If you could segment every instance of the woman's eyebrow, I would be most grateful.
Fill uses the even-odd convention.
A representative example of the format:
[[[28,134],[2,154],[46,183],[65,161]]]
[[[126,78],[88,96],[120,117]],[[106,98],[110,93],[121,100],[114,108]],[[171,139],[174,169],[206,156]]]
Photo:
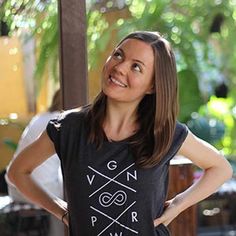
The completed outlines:
[[[133,59],[133,61],[141,63],[143,66],[146,66],[143,62],[137,59]]]
[[[131,59],[134,61],[140,63],[144,66],[147,66],[144,64],[145,63],[137,59]],[[121,48],[117,48],[117,50],[120,50],[123,55],[125,55],[124,50]]]

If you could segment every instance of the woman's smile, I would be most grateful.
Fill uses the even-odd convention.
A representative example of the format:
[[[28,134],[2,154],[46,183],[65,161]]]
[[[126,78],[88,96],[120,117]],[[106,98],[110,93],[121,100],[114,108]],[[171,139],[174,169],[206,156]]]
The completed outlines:
[[[128,39],[118,46],[107,60],[103,70],[102,89],[104,93],[108,96],[108,98],[118,102],[135,102],[136,105],[146,94],[151,92],[153,87],[154,55],[153,50],[150,45],[144,42],[134,39]]]
[[[115,78],[114,76],[110,75],[109,77],[109,81],[114,84],[118,86],[123,88],[127,88],[128,86],[124,83],[120,81],[120,80]]]

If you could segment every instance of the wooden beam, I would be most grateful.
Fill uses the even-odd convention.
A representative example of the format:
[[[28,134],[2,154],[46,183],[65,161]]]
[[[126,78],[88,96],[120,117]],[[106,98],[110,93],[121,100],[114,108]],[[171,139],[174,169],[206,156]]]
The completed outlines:
[[[59,52],[60,50],[60,80],[62,92],[63,100],[63,109],[69,109],[74,108],[85,104],[88,102],[87,81],[87,55],[86,32],[86,4],[84,0],[59,0],[58,3],[59,21],[60,43]]]

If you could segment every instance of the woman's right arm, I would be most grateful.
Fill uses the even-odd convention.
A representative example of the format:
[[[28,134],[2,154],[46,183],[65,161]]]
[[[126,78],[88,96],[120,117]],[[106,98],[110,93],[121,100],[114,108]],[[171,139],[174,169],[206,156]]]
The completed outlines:
[[[31,178],[31,174],[34,169],[55,153],[55,149],[53,143],[50,139],[45,130],[40,137],[34,142],[23,150],[17,157],[10,165],[7,175],[9,179],[17,188],[21,193],[31,201],[50,212],[51,213],[61,220],[61,218],[67,210],[67,206],[65,202],[60,199],[55,198],[55,199],[50,196]],[[65,224],[68,224],[67,218],[66,220]]]

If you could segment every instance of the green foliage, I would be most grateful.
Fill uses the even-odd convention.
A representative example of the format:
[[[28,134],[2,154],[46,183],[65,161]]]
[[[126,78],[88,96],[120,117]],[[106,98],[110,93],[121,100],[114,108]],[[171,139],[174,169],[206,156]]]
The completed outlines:
[[[236,111],[235,103],[236,95],[235,91],[236,79],[236,69],[235,65],[236,57],[236,43],[235,45],[236,31],[234,30],[236,23],[236,1],[226,1],[184,0],[172,1],[168,0],[152,1],[135,0],[130,2],[129,7],[132,17],[128,20],[122,21],[117,25],[120,38],[132,31],[137,30],[141,30],[160,31],[171,43],[176,53],[176,57],[180,88],[180,114],[179,119],[182,121],[192,120],[191,114],[198,111],[200,106],[200,113],[195,121],[195,126],[202,135],[204,134],[206,140],[213,143],[227,155],[236,155],[236,127],[235,123]],[[229,98],[220,100],[212,97],[216,85],[224,80],[225,80],[231,90],[229,94]],[[218,30],[211,29],[214,21],[219,14],[223,20],[223,24],[218,26]],[[205,112],[202,111],[205,106]],[[215,110],[212,108],[216,106]]]
[[[35,72],[35,78],[37,81],[37,88],[40,88],[42,77],[45,71],[48,70],[50,77],[58,81],[58,27],[57,4],[57,0],[52,0],[49,2],[32,1],[26,0],[17,1],[11,0],[12,1],[5,0],[1,8],[0,15],[1,19],[5,21],[10,28],[10,36],[17,31],[21,34],[21,32],[27,32],[27,34],[23,34],[24,37],[23,40],[26,41],[33,37],[37,38],[36,52],[38,53],[37,58],[37,64]]]
[[[236,156],[236,109],[235,102],[231,97],[224,99],[226,98],[217,98],[214,96],[212,96],[209,101],[205,105],[201,106],[199,110],[199,114],[205,117],[209,117],[212,119],[216,119],[217,121],[221,121],[225,126],[225,134],[222,139],[219,140],[216,144],[217,148],[218,148],[223,151],[224,154],[230,156]]]
[[[220,121],[215,118],[210,117],[207,115],[205,115],[203,116],[195,112],[191,115],[192,119],[188,121],[187,124],[190,130],[198,137],[212,144],[215,144],[224,136],[225,132],[225,127],[224,123]]]
[[[36,1],[20,0],[22,1],[5,0],[1,7],[0,14],[0,18],[9,24],[11,30],[10,33],[13,34],[17,30],[20,32],[26,30],[29,32],[29,36],[25,40],[35,37],[37,40],[36,50],[38,54],[37,57],[37,63],[35,73],[35,78],[37,81],[37,88],[39,89],[42,81],[42,77],[46,70],[49,72],[49,77],[54,80],[58,81],[59,75],[58,61],[59,55],[58,51],[59,37],[57,2],[56,0],[42,1]],[[112,29],[105,20],[101,12],[89,9],[87,13],[87,20],[88,58],[88,67],[96,66],[99,55],[105,49],[110,37],[110,33]]]
[[[88,11],[87,16],[87,31],[88,51],[88,65],[89,69],[96,66],[99,59],[99,55],[104,51],[110,38],[110,34],[112,29],[102,15],[103,14],[96,10],[92,10],[94,11]]]
[[[236,72],[235,63],[236,47],[235,42],[236,32],[230,29],[235,28],[236,12],[236,1],[228,1],[182,0],[174,1],[166,0],[154,1],[134,0],[129,3],[129,10],[132,16],[129,20],[124,21],[118,26],[119,38],[134,30],[141,30],[160,31],[171,43],[176,53],[177,65],[180,83],[180,120],[184,122],[190,118],[191,113],[198,110],[199,106],[206,102],[214,92],[214,88],[219,81],[223,77],[227,79],[230,86],[235,87],[236,81]],[[219,32],[210,34],[211,27],[215,17],[220,14],[223,16],[224,21],[223,25],[219,28]]]
[[[186,69],[187,70],[182,70],[178,73],[179,83],[179,87],[180,95],[179,93],[180,113],[179,118],[180,120],[185,122],[188,120],[191,115],[193,111],[197,111],[199,107],[199,106],[203,104],[203,102],[201,98],[199,89],[198,84],[198,79],[196,76],[196,74],[191,71]]]
[[[10,150],[15,151],[17,148],[17,143],[12,140],[13,139],[8,138],[4,138],[3,142]]]
[[[115,24],[111,25],[105,20],[102,13],[91,8],[95,1],[85,1],[90,3],[87,12],[87,28],[89,68],[94,67],[99,59],[99,54],[105,49],[111,34],[111,30],[116,29],[118,33],[118,39],[135,30],[141,30],[160,31],[171,43],[175,51],[179,78],[180,90],[180,114],[179,119],[185,122],[191,118],[191,112],[198,112],[201,105],[200,116],[210,114],[208,120],[210,123],[212,116],[225,124],[226,128],[224,138],[219,142],[218,146],[224,148],[225,154],[235,154],[236,146],[236,135],[235,120],[236,112],[235,103],[236,95],[235,91],[236,81],[236,69],[235,65],[236,57],[236,43],[235,45],[236,31],[234,30],[236,23],[236,0],[223,1],[209,0],[180,0],[176,1],[166,0],[161,0],[157,1],[151,0],[146,1],[142,0],[126,0],[127,8],[131,15],[129,19],[119,18]],[[50,69],[50,73],[54,78],[58,79],[58,49],[57,3],[56,0],[41,1],[18,0],[5,0],[1,8],[0,17],[6,21],[11,27],[11,32],[18,28],[24,28],[31,29],[32,35],[39,35],[39,53],[37,65],[36,76],[40,79],[46,67]],[[229,98],[226,103],[231,105],[227,109],[228,115],[221,113],[217,115],[211,108],[212,104],[212,97],[208,104],[209,99],[214,93],[214,87],[224,79],[230,88]],[[223,24],[218,24],[218,30],[212,27],[218,15],[222,18]],[[207,111],[203,112],[204,103],[206,103]],[[219,111],[223,111],[224,106],[221,104]]]
[[[88,29],[87,33],[88,41],[88,50],[89,68],[94,67],[99,59],[99,53],[105,49],[110,37],[110,33],[113,28],[117,28],[118,32],[119,38],[134,30],[149,30],[162,32],[167,39],[171,42],[177,54],[178,71],[187,70],[191,72],[198,81],[202,80],[202,74],[205,68],[221,70],[228,79],[235,86],[236,81],[235,70],[236,50],[236,46],[234,42],[236,32],[232,30],[235,26],[236,12],[236,4],[234,0],[229,1],[181,0],[176,1],[164,0],[155,1],[133,0],[127,0],[126,3],[131,16],[129,20],[120,18],[115,25],[109,25],[104,18],[102,13],[96,10],[91,10],[95,1],[87,1],[87,21]],[[10,27],[12,33],[16,29],[20,29],[25,28],[30,29],[33,35],[39,34],[41,39],[38,45],[39,49],[39,53],[37,62],[36,77],[40,79],[45,68],[49,68],[49,71],[52,78],[58,79],[58,36],[57,13],[57,0],[40,1],[17,0],[5,0],[1,6],[0,17],[6,21]],[[214,39],[220,43],[221,51],[220,65],[214,65],[210,54],[211,48],[209,44],[210,35],[209,31],[214,18],[219,13],[223,15],[224,19],[224,23],[221,28],[221,32],[214,34]],[[211,87],[215,85],[215,81],[214,74],[208,78]],[[208,93],[212,93],[212,88],[211,91],[203,91],[203,99],[206,101],[209,96]],[[199,93],[195,95],[201,97]]]
[[[35,35],[39,34],[39,38],[37,47],[39,48],[39,52],[36,69],[35,72],[35,77],[38,81],[39,88],[40,86],[41,79],[45,70],[48,69],[49,73],[50,73],[49,76],[55,80],[58,80],[58,56],[59,58],[58,51],[58,18],[56,14],[53,14],[46,17],[48,18],[44,20],[46,21],[39,21],[40,23],[38,27],[33,31],[33,35]]]

